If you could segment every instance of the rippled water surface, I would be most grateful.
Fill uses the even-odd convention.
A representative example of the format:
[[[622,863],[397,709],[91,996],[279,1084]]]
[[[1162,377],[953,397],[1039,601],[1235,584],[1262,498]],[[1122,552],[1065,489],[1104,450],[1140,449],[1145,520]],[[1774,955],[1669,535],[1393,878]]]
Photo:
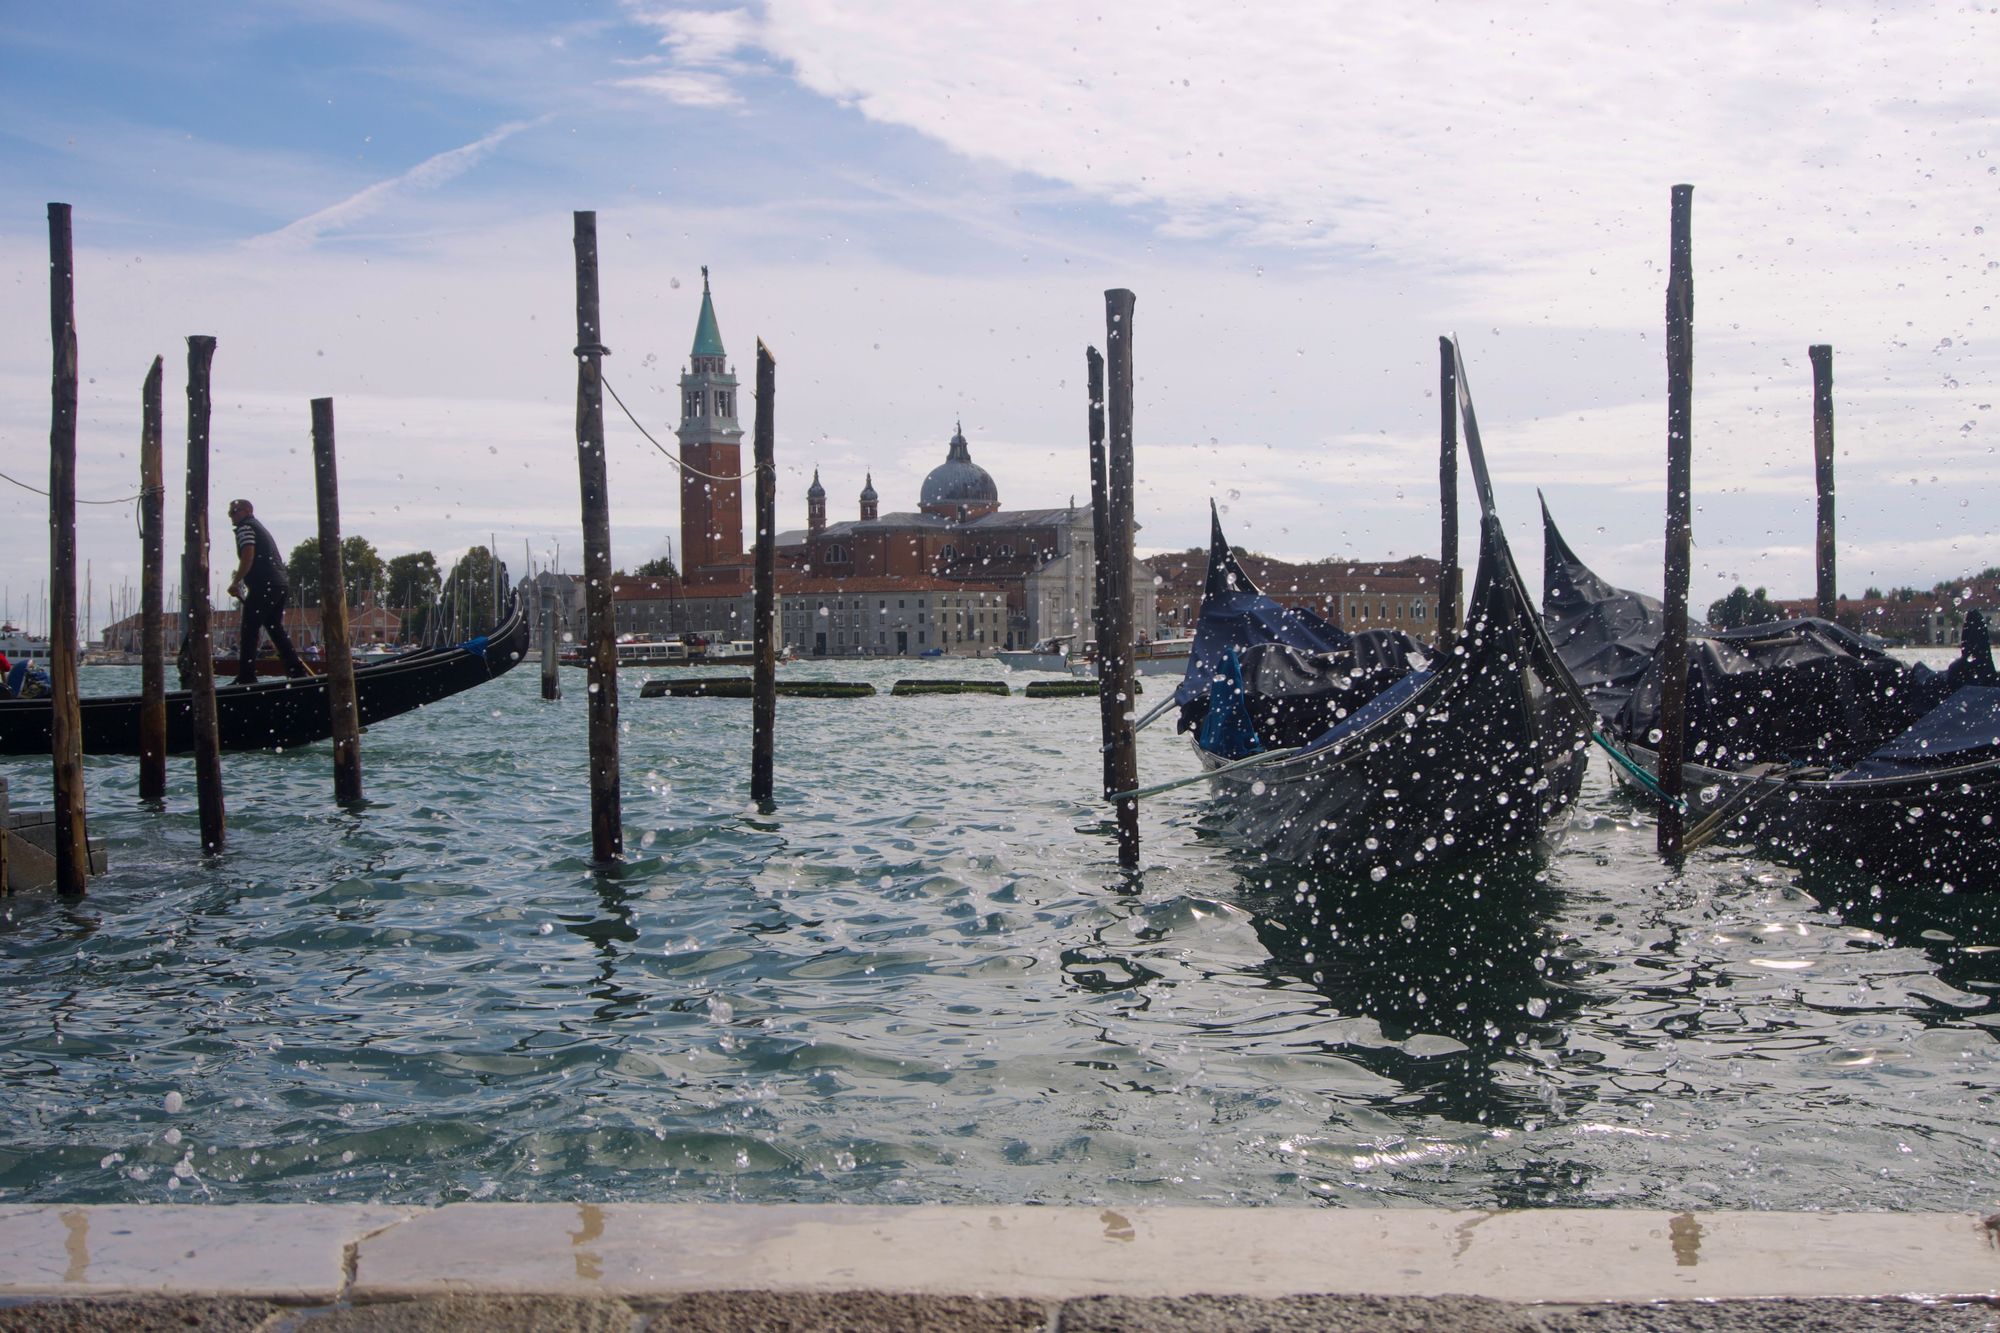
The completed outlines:
[[[9,1111],[0,1124],[0,1201],[599,1200],[1157,1202],[1959,1209],[1991,1207],[2000,1192],[1995,909],[1979,895],[1798,870],[1740,850],[1702,852],[1675,878],[1652,857],[1652,823],[1594,767],[1576,816],[1547,852],[1415,883],[1326,884],[1230,850],[1204,829],[1199,784],[1148,803],[1142,871],[1123,875],[1099,820],[1095,701],[887,696],[895,677],[1004,674],[992,663],[787,666],[788,675],[872,679],[885,693],[867,701],[780,701],[777,813],[747,808],[748,701],[638,699],[636,673],[624,678],[626,866],[603,874],[590,866],[582,676],[566,671],[561,703],[541,703],[533,667],[366,736],[367,809],[333,807],[328,749],[225,758],[231,848],[213,863],[199,857],[190,765],[177,760],[167,814],[138,809],[132,760],[88,760],[92,833],[107,840],[112,869],[81,903],[0,899],[0,1051]],[[1195,772],[1192,755],[1164,722],[1141,736],[1146,780]],[[47,804],[46,763],[6,759],[18,807]],[[135,670],[87,670],[86,691],[136,688]]]

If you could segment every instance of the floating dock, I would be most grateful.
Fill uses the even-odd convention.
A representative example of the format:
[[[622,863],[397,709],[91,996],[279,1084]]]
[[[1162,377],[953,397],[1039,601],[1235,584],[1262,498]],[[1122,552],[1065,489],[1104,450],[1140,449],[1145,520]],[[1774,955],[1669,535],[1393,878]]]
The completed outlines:
[[[1095,677],[1034,681],[1025,686],[1024,693],[1031,698],[1049,698],[1096,697],[1100,692],[1100,683]],[[1132,683],[1132,688],[1135,695],[1143,693],[1143,688],[1135,676]]]
[[[752,677],[704,677],[688,680],[653,679],[643,682],[640,693],[642,698],[675,697],[752,698],[754,683]],[[870,697],[877,693],[874,685],[864,682],[792,680],[775,682],[776,694],[782,697],[809,698],[851,698]]]
[[[974,680],[910,678],[896,681],[891,690],[892,697],[931,695],[982,694],[1005,696],[1011,695],[1011,689],[1005,682],[987,679]]]

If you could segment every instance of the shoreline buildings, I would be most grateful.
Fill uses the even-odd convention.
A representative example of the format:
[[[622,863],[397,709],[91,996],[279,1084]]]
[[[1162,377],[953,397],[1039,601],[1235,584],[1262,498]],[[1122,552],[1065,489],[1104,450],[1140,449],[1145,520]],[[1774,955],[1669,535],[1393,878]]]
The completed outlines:
[[[1082,642],[1092,637],[1094,568],[1091,512],[1086,506],[1004,511],[994,477],[973,460],[961,425],[948,442],[946,458],[925,477],[916,511],[882,513],[871,473],[866,475],[854,519],[828,522],[826,490],[816,469],[806,496],[807,527],[777,534],[779,632],[780,641],[805,656],[978,655],[1063,634]],[[687,371],[681,376],[680,467],[681,512],[680,577],[627,577],[613,586],[618,633],[697,634],[725,640],[751,637],[752,555],[744,549],[742,435],[738,380],[728,364],[705,268],[704,289]],[[1150,639],[1157,634],[1152,571],[1135,560],[1135,632]]]

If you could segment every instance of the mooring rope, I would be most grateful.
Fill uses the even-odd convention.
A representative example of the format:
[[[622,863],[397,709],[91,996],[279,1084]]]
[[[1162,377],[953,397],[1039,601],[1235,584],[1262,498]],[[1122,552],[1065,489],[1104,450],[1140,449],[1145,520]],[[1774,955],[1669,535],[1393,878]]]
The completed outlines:
[[[1647,773],[1642,767],[1621,751],[1597,729],[1592,728],[1591,739],[1596,743],[1642,788],[1662,803],[1673,806],[1685,814],[1688,806],[1685,796],[1669,797],[1652,774]]]
[[[1113,794],[1105,799],[1114,802],[1142,799],[1196,783],[1210,780],[1243,770],[1294,756],[1306,747],[1288,747],[1260,753],[1195,775],[1148,787]]]
[[[1135,724],[1134,733],[1144,729],[1176,704],[1176,699],[1170,695]]]
[[[1754,781],[1741,788],[1689,831],[1683,839],[1683,852],[1696,850],[1719,835],[1723,823],[1739,802],[1757,790],[1757,785]],[[1828,770],[1796,765],[1785,774],[1783,781],[1771,785],[1743,808],[1742,817],[1746,819],[1776,795],[1790,789],[1798,780],[1817,774],[1824,775]]]
[[[638,431],[674,465],[685,473],[718,482],[740,482],[754,477],[754,470],[732,475],[718,475],[707,473],[686,464],[663,446],[646,429],[619,396],[608,380],[600,377],[603,386]]]
[[[144,498],[145,491],[133,495],[115,499],[97,500],[76,498],[75,503],[106,505],[130,503]],[[49,496],[49,492],[33,486],[0,471],[0,478],[31,492],[45,497]]]

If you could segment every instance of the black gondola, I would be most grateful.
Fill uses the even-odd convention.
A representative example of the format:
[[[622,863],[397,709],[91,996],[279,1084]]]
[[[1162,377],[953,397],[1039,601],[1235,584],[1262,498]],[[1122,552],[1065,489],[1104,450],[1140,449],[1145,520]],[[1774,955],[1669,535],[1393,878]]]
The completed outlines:
[[[504,620],[486,635],[454,647],[425,650],[354,670],[361,723],[364,727],[425,706],[493,679],[520,661],[529,643],[529,627],[517,597]],[[217,689],[219,746],[224,750],[286,750],[328,738],[331,730],[326,677],[279,679]],[[140,695],[81,698],[82,750],[87,754],[138,754]],[[0,701],[0,754],[49,754],[52,705],[44,698]],[[193,748],[192,694],[177,690],[166,694],[168,753],[190,753]]]
[[[1970,613],[1959,658],[1944,672],[1895,660],[1870,641],[1830,622],[1805,617],[1691,638],[1684,785],[1691,822],[1687,842],[1695,847],[1715,836],[1760,845],[1813,862],[1836,857],[1842,864],[1899,878],[1914,876],[1975,890],[2000,888],[1993,867],[2000,864],[2000,676],[1996,676],[1982,615]],[[1606,713],[1606,728],[1616,748],[1641,770],[1657,774],[1658,665],[1649,659],[1646,670],[1626,679],[1623,697]],[[1545,524],[1580,585],[1607,599],[1638,599],[1594,576],[1570,553],[1545,515]],[[1559,609],[1568,621],[1590,613],[1582,601]],[[1589,635],[1563,651],[1592,651]],[[1639,785],[1632,773],[1620,770],[1620,780]]]
[[[1218,792],[1214,815],[1231,839],[1278,860],[1376,879],[1457,856],[1526,845],[1542,835],[1551,818],[1574,802],[1584,770],[1592,713],[1557,656],[1515,565],[1498,518],[1462,363],[1457,377],[1465,443],[1481,506],[1481,552],[1463,630],[1449,650],[1412,670],[1379,635],[1348,635],[1307,612],[1285,609],[1261,594],[1233,558],[1215,522],[1201,623],[1177,700]]]

